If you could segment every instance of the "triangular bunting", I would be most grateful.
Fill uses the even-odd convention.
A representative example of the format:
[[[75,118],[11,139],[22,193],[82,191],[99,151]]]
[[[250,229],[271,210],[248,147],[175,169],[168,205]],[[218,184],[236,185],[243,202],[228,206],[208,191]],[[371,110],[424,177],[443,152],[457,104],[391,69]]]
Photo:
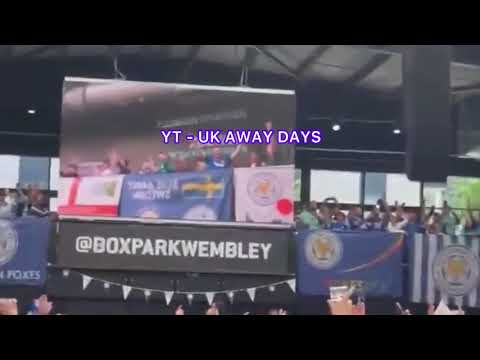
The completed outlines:
[[[174,293],[172,292],[166,292],[164,293],[165,297],[166,304],[167,306],[171,304],[170,303],[172,299]]]
[[[290,280],[287,283],[291,289],[292,291],[292,292],[296,293],[296,280],[294,279]]]
[[[128,300],[127,299],[132,289],[130,286],[123,285],[122,288],[123,296],[124,300]]]
[[[92,280],[92,278],[88,276],[84,275],[82,275],[82,278],[83,290],[87,290],[86,289]]]
[[[213,302],[215,294],[216,293],[208,292],[210,293],[206,293],[205,295],[207,299],[209,305],[211,306]]]
[[[256,301],[255,300],[256,289],[254,288],[250,288],[252,289],[247,289],[246,291],[248,294],[252,302]]]

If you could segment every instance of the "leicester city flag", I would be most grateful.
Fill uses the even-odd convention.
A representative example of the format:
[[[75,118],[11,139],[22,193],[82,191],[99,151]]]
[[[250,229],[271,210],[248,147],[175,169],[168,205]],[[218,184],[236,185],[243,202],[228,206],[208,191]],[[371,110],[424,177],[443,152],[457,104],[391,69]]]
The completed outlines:
[[[233,216],[232,212],[233,176],[232,169],[219,169],[197,173],[181,173],[150,175],[130,175],[125,177],[123,185],[120,208],[120,217],[166,219],[191,220],[226,221],[231,221]]]
[[[330,286],[349,284],[360,284],[365,294],[372,296],[385,296],[400,297],[402,293],[402,254],[404,242],[403,234],[382,232],[341,232],[319,231],[307,231],[299,234],[297,239],[298,249],[298,259],[297,282],[299,291],[302,295],[313,296],[328,296]]]
[[[410,256],[410,293],[412,302],[419,303],[435,304],[442,300],[453,303],[458,306],[480,307],[480,239],[475,236],[457,236],[442,234],[416,234],[412,240]]]
[[[0,220],[0,286],[4,285],[21,286],[42,286],[46,280],[47,254],[48,242],[50,234],[50,220],[42,218],[33,218],[27,217],[16,220]]]

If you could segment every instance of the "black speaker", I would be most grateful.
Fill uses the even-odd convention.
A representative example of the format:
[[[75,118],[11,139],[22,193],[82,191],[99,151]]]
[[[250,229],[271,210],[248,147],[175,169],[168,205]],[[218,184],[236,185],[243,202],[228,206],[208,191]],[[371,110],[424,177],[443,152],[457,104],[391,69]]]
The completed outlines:
[[[450,91],[451,46],[445,45],[414,45],[407,46],[403,54],[403,80],[404,122],[406,133],[406,171],[410,181],[445,182],[449,172],[449,158],[452,142],[452,131]]]

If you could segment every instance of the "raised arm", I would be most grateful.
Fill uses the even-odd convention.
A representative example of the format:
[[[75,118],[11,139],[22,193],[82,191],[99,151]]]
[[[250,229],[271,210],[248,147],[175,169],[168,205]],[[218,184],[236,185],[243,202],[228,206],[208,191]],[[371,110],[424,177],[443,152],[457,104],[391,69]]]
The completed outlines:
[[[235,149],[230,156],[230,159],[233,160],[238,156],[242,148],[242,144],[239,144]]]

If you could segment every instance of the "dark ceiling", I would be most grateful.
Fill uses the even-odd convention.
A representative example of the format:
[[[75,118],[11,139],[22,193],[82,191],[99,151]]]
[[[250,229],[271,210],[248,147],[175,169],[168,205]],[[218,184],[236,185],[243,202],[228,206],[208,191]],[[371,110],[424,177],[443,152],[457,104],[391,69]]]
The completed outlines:
[[[58,153],[58,136],[60,129],[61,89],[64,76],[111,78],[115,76],[113,59],[117,59],[118,70],[131,80],[205,84],[230,86],[243,84],[254,87],[296,89],[298,94],[300,126],[317,127],[328,131],[332,120],[343,121],[346,125],[341,134],[332,134],[323,146],[333,148],[350,148],[400,151],[404,149],[402,136],[394,136],[391,131],[401,119],[402,74],[401,57],[404,45],[120,45],[0,45],[0,153],[9,153],[53,156]],[[480,85],[480,47],[475,45],[465,46],[453,46],[452,79],[452,94],[458,98],[477,91]],[[27,114],[28,109],[36,109],[36,115]]]

